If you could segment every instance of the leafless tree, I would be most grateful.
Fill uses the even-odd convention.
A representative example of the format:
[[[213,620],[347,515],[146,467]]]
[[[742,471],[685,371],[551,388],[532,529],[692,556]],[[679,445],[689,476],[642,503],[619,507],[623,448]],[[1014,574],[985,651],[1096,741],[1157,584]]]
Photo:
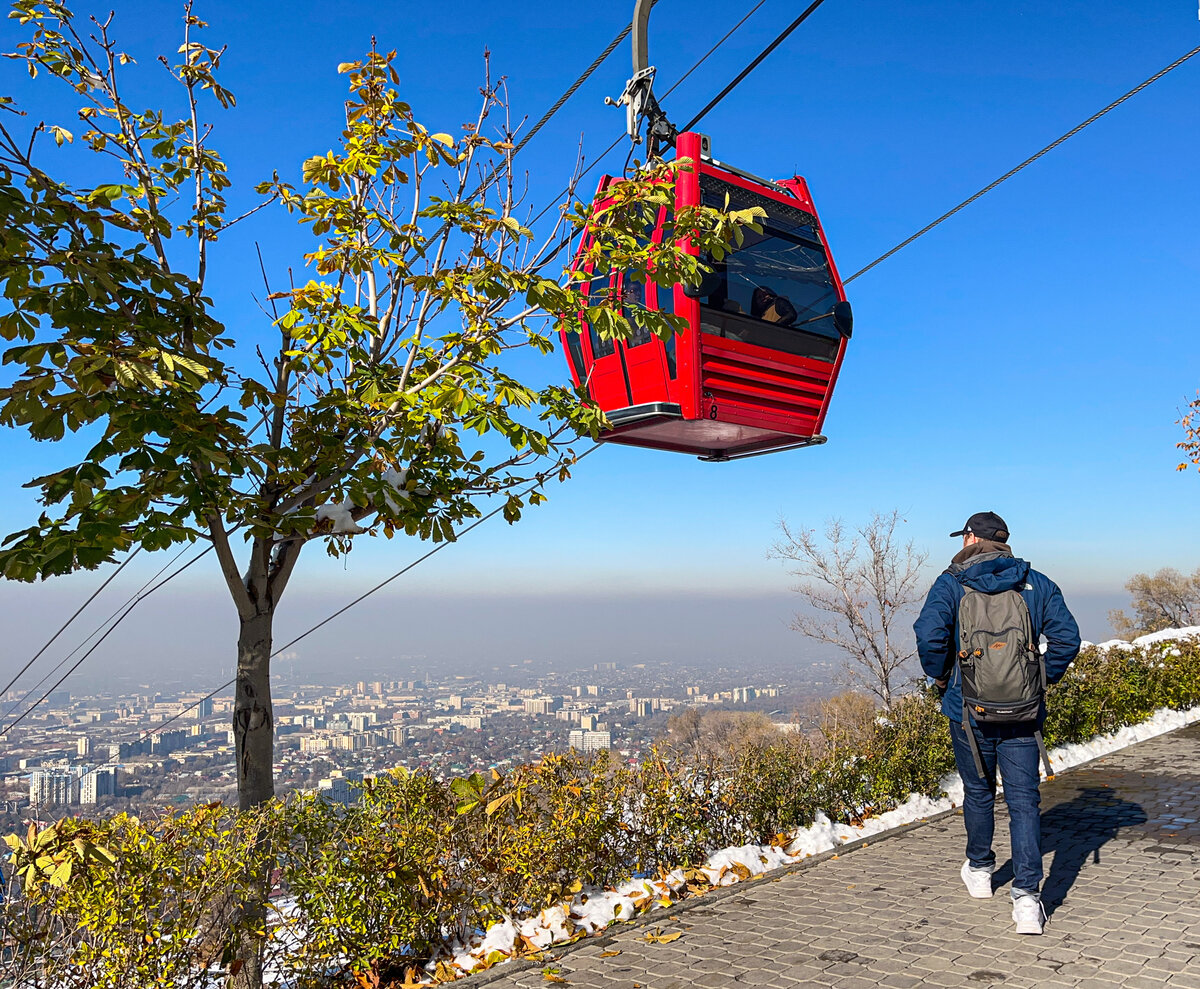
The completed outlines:
[[[1108,616],[1111,625],[1120,636],[1130,638],[1164,629],[1189,627],[1200,622],[1200,567],[1190,577],[1175,569],[1166,567],[1153,574],[1137,573],[1126,582],[1125,587],[1132,597],[1133,616],[1120,609],[1111,610]]]
[[[662,740],[664,749],[691,765],[731,765],[740,753],[752,746],[764,747],[779,743],[782,736],[766,714],[759,712],[712,710],[701,712],[693,707],[669,718],[666,736]]]
[[[806,636],[837,647],[847,655],[843,680],[870,693],[888,710],[906,681],[905,669],[917,652],[910,629],[912,612],[923,597],[921,570],[929,554],[917,551],[912,542],[899,543],[897,529],[903,520],[897,510],[884,514],[876,513],[863,525],[851,529],[840,518],[827,521],[822,535],[811,529],[793,529],[784,520],[778,524],[783,537],[774,545],[771,556],[786,563],[790,573],[801,581],[794,588],[807,607],[793,616],[790,627]]]

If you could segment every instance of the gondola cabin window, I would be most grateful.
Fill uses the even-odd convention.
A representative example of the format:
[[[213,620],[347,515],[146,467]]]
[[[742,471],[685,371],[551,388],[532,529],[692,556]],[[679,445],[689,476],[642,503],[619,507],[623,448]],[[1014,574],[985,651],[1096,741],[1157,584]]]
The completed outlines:
[[[589,282],[588,293],[588,307],[594,307],[603,304],[609,299],[611,288],[611,277],[602,275],[598,276],[594,275]],[[607,339],[602,338],[591,323],[588,323],[589,338],[594,360],[614,354],[614,342],[611,338]]]
[[[627,274],[622,277],[621,297],[622,301],[622,315],[630,322],[631,332],[626,343],[627,348],[634,348],[650,342],[655,338],[653,333],[646,327],[642,318],[642,314],[646,306],[646,285]]]
[[[816,218],[800,209],[748,191],[704,173],[699,177],[703,204],[725,209],[727,195],[730,208],[762,207],[767,215],[761,219],[762,233],[747,231],[742,244],[719,261],[710,261],[713,272],[703,283],[707,293],[700,297],[700,328],[704,333],[832,363],[838,355],[840,336],[830,313],[839,296],[816,227]]]
[[[674,293],[674,287],[669,285],[654,284],[656,307],[658,311],[667,315],[675,315],[676,311]],[[670,380],[675,380],[677,376],[676,353],[676,336],[672,335],[664,343],[665,354]]]

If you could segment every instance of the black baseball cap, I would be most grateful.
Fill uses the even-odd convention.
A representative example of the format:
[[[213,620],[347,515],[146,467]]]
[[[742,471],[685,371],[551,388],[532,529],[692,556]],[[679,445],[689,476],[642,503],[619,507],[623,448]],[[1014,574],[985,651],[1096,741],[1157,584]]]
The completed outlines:
[[[950,533],[951,538],[961,536],[970,533],[980,538],[1000,542],[1006,542],[1009,537],[1008,527],[1004,520],[997,514],[990,512],[982,512],[971,515],[961,530]]]

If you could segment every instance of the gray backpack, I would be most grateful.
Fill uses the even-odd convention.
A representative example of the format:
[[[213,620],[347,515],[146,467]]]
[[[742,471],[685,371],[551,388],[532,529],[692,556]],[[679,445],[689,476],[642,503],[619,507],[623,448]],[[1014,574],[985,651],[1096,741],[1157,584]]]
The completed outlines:
[[[1033,634],[1031,617],[1024,598],[1016,589],[987,594],[965,586],[958,610],[959,648],[958,653],[963,701],[962,725],[971,747],[980,776],[986,775],[970,723],[970,715],[980,724],[1036,721],[1046,692],[1046,675],[1043,657]],[[1052,771],[1039,729],[1034,734],[1049,776]]]

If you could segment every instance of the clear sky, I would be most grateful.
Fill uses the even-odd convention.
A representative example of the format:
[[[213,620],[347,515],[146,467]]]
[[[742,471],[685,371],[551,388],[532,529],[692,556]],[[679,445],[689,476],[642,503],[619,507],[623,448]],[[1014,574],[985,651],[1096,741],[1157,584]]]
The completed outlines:
[[[956,548],[946,535],[977,509],[996,510],[1010,522],[1014,548],[1076,595],[1113,593],[1134,570],[1200,565],[1199,476],[1175,473],[1178,408],[1200,387],[1200,182],[1200,56],[1171,74],[850,287],[857,327],[826,424],[827,446],[722,465],[661,453],[606,447],[517,527],[490,523],[415,572],[409,585],[427,593],[506,593],[536,604],[549,594],[768,595],[786,591],[787,577],[766,555],[780,517],[798,526],[901,508],[911,537],[939,563]],[[1195,0],[1084,0],[989,2],[982,0],[830,0],[703,122],[716,156],[764,176],[808,178],[840,269],[846,276],[1200,42]],[[236,202],[250,202],[252,185],[275,170],[294,178],[304,157],[327,150],[338,137],[343,81],[334,68],[369,46],[397,47],[405,95],[431,130],[455,131],[473,116],[484,48],[491,49],[493,73],[506,75],[514,111],[536,120],[619,30],[634,4],[391,3],[368,6],[200,0],[196,9],[212,26],[207,40],[228,43],[224,77],[239,107],[216,117],[214,141],[230,164]],[[602,105],[621,92],[630,67],[624,44],[517,159],[529,173],[530,201],[538,209],[563,187],[581,139],[589,160],[623,130],[623,112]],[[209,277],[219,315],[237,335],[265,328],[249,294],[259,289],[249,257],[258,238],[272,273],[297,263],[302,243],[285,217],[271,215],[224,238]],[[651,54],[663,91],[751,6],[750,2],[662,0],[651,19]],[[685,121],[802,9],[803,4],[770,1],[666,102],[675,121]],[[170,92],[153,56],[178,46],[177,5],[165,0],[119,0],[115,31],[141,65],[131,81],[134,102],[161,103]],[[309,599],[337,603],[421,553],[419,545],[379,541],[333,563],[315,547],[296,582]],[[18,485],[60,461],[59,450],[0,433],[0,525],[6,532],[27,524],[36,508]],[[37,115],[70,125],[69,106],[4,62],[1,86]],[[535,382],[567,379],[561,356],[526,360],[517,370]],[[193,580],[197,592],[219,580],[214,566]],[[14,26],[0,26],[5,51],[19,40]],[[83,588],[65,580],[46,595]],[[619,170],[625,146],[606,163]]]

